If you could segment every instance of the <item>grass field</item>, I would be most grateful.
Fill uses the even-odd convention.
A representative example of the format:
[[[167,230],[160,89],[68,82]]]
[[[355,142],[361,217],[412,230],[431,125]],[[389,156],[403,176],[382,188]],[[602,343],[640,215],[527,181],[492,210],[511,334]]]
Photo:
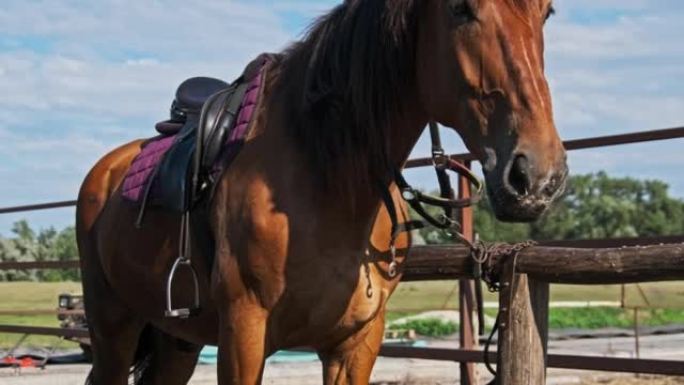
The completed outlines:
[[[0,283],[0,311],[9,310],[31,310],[56,309],[58,296],[62,293],[81,293],[81,284],[72,282],[44,283],[20,282],[22,283]],[[11,325],[23,325],[57,327],[59,323],[55,315],[26,316],[6,316],[0,315],[0,324]],[[42,336],[30,336],[26,342],[28,346],[51,346],[59,342],[59,338]],[[10,347],[19,340],[20,335],[0,333],[0,348]],[[64,346],[69,346],[68,342],[64,342]]]
[[[433,281],[435,282],[402,283],[390,299],[389,311],[396,312],[407,312],[411,313],[428,309],[456,309],[458,302],[456,287],[457,283],[453,281]],[[684,309],[684,282],[666,282],[664,283],[651,283],[638,285],[626,285],[625,296],[625,307],[660,308],[667,308]],[[551,301],[621,301],[621,285],[613,285],[581,286],[570,285],[551,285]],[[485,301],[498,301],[496,294],[489,293],[485,287]]]
[[[388,319],[393,320],[400,316],[412,314],[428,310],[445,309],[454,309],[458,306],[454,281],[437,281],[439,282],[402,283],[390,300]],[[627,285],[626,290],[626,305],[630,307],[637,306],[646,308],[667,309],[652,312],[653,318],[648,311],[644,311],[644,324],[651,322],[665,323],[670,321],[677,322],[684,317],[684,282],[670,282],[640,285],[643,296],[635,285]],[[57,305],[57,298],[60,293],[81,293],[81,283],[66,282],[68,283],[0,283],[0,311],[11,310],[55,309]],[[601,322],[615,322],[616,326],[631,325],[630,313],[619,309],[554,309],[550,317],[551,324],[576,327],[583,326],[590,327]],[[621,296],[621,286],[579,286],[557,285],[552,287],[551,297],[552,301],[619,301]],[[57,327],[59,324],[55,316],[0,316],[0,324],[43,326]],[[50,337],[30,337],[27,344],[37,346],[49,346],[58,340]],[[0,334],[0,348],[10,346],[19,339],[19,335]],[[496,295],[486,292],[486,301],[496,301]]]

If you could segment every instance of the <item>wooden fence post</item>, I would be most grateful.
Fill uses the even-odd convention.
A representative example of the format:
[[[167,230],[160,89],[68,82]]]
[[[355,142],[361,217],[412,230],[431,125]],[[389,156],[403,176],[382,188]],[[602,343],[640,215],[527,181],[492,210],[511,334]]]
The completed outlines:
[[[498,337],[498,357],[497,366],[499,385],[544,385],[546,381],[548,326],[549,283],[532,280],[525,274],[513,274],[514,264],[511,259],[504,264],[502,279],[502,290],[500,294],[500,327]]]

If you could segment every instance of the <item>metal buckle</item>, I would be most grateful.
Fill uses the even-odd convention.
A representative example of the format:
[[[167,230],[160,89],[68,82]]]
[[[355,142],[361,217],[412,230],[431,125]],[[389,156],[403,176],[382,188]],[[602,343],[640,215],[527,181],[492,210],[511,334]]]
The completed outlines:
[[[450,159],[445,153],[444,150],[433,150],[432,155],[432,160],[434,167],[443,169],[446,168]]]
[[[390,246],[391,261],[388,267],[388,274],[390,278],[394,278],[397,276],[398,272],[398,265],[396,261],[396,247],[393,240]]]
[[[405,188],[401,190],[401,195],[404,200],[408,202],[414,201],[417,199],[417,195],[416,191],[412,188],[408,187],[410,188]]]
[[[439,213],[438,220],[443,223],[448,227],[447,231],[453,231],[453,230],[457,231],[461,228],[458,222],[452,218],[443,213]]]

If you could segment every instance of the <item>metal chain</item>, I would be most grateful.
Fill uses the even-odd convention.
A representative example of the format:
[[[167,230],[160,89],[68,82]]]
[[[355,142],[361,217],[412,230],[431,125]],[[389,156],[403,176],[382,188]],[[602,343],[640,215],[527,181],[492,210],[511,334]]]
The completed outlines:
[[[374,293],[372,284],[370,266],[370,253],[369,249],[366,249],[365,254],[364,262],[363,263],[366,280],[367,280],[366,295],[368,298],[372,298]]]
[[[500,262],[505,259],[516,255],[520,252],[530,247],[536,246],[539,243],[530,240],[513,244],[499,243],[488,245],[484,242],[480,241],[471,244],[471,257],[476,265],[480,266],[481,278],[487,285],[490,292],[497,292],[501,289],[499,280],[500,272]]]

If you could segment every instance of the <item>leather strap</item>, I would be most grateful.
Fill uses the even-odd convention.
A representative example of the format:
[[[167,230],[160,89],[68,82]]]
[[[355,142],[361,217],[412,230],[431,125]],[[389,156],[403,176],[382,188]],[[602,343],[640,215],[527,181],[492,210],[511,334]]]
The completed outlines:
[[[440,197],[431,196],[413,188],[403,176],[399,169],[391,170],[389,180],[395,182],[400,189],[402,197],[425,222],[440,229],[453,229],[459,226],[454,215],[454,209],[471,206],[479,201],[483,187],[482,183],[468,168],[445,155],[441,143],[438,125],[431,121],[430,126],[433,159],[440,187]],[[392,224],[390,247],[394,253],[394,242],[400,233],[422,228],[426,225],[421,221],[410,221],[399,225],[396,206],[393,200],[386,181],[380,181],[378,187],[381,197],[390,217]],[[473,197],[465,199],[455,199],[454,193],[447,170],[464,176],[476,187]],[[445,212],[440,218],[436,218],[427,212],[423,205],[440,207]],[[456,232],[456,238],[462,240],[466,239]]]
[[[444,154],[444,150],[442,146],[441,137],[439,132],[439,128],[437,123],[432,120],[429,124],[429,129],[431,137],[432,149],[433,158],[436,153]]]
[[[402,232],[408,232],[423,228],[424,224],[420,221],[410,221],[399,224],[398,215],[395,203],[388,188],[385,184],[381,183],[379,189],[383,203],[387,210],[392,223],[391,236],[391,241],[392,245],[394,242]]]

